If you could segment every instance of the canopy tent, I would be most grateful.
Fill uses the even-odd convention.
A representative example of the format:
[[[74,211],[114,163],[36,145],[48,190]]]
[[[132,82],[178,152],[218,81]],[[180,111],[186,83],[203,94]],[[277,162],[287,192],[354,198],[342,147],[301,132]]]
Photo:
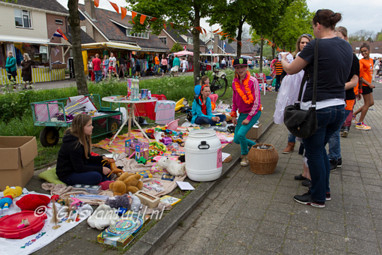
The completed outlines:
[[[189,55],[193,56],[195,54],[193,52],[185,50],[182,51],[173,53],[175,56],[180,56]]]
[[[141,50],[141,47],[129,44],[124,43],[108,42],[95,42],[97,43],[93,43],[81,44],[81,46],[84,50],[87,49],[91,49],[108,48],[112,48],[130,50]]]

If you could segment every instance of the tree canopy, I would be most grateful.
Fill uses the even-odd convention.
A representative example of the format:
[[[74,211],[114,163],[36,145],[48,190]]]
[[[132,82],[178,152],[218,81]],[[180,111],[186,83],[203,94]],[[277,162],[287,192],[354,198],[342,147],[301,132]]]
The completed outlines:
[[[140,13],[140,14],[135,17],[134,22],[134,29],[141,30],[147,29],[149,27],[154,34],[159,34],[162,29],[169,26],[184,32],[189,29],[193,37],[193,48],[194,54],[193,62],[194,68],[194,76],[195,84],[197,81],[197,76],[199,76],[199,58],[200,54],[199,50],[200,46],[200,42],[199,38],[200,32],[200,19],[210,15],[212,6],[216,3],[212,0],[184,0],[180,1],[166,0],[158,0],[154,1],[150,0],[127,0],[131,5],[130,9]],[[139,21],[141,14],[152,16],[141,25]]]

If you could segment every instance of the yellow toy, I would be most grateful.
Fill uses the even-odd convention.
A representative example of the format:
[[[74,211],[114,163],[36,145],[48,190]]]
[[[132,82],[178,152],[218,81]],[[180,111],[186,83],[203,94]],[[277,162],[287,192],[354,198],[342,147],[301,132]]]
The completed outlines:
[[[181,108],[185,106],[183,103],[183,102],[185,99],[186,98],[181,98],[180,100],[176,102],[175,108],[175,112],[179,111]]]
[[[139,180],[143,177],[142,176],[138,174],[128,173],[123,173],[117,180],[109,185],[109,190],[113,191],[113,195],[122,195],[129,192],[130,192],[134,193],[143,188],[143,182]]]
[[[0,198],[0,209],[8,209],[11,205],[13,203],[13,199],[21,195],[22,193],[22,187],[18,186],[10,188],[9,186],[6,186],[6,188],[3,192],[4,196],[1,200]]]

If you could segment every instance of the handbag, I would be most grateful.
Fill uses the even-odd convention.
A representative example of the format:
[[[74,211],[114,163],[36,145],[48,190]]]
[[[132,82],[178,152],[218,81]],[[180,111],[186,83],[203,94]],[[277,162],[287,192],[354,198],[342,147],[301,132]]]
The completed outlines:
[[[316,131],[318,127],[316,109],[317,85],[318,61],[318,47],[319,39],[316,39],[316,42],[314,52],[314,60],[313,83],[313,92],[312,103],[311,107],[307,110],[301,110],[300,105],[304,85],[308,77],[306,71],[301,83],[299,92],[298,101],[294,105],[290,105],[285,108],[284,113],[284,123],[290,132],[297,137],[303,138],[307,138],[313,135]]]

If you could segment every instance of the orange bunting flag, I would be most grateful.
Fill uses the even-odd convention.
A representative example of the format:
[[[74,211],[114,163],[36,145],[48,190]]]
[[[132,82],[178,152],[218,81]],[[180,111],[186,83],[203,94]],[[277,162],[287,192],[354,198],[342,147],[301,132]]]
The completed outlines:
[[[141,13],[140,20],[140,24],[143,25],[145,21],[147,16],[142,14]]]
[[[166,23],[163,23],[164,28],[167,29]]]
[[[94,3],[95,7],[99,7],[99,0],[94,0]]]
[[[174,23],[172,22],[170,22],[171,27],[174,28]]]
[[[237,42],[241,45],[239,46],[242,46],[242,42],[240,41]]]
[[[200,26],[196,26],[198,27],[193,27],[200,32],[202,35],[203,33],[203,32]]]
[[[114,3],[109,1],[109,2],[113,7],[117,13],[121,13],[119,11],[119,6],[118,5]]]
[[[135,24],[134,20],[135,16],[136,18],[137,12],[133,11],[131,12],[132,14],[132,20],[133,24]]]
[[[202,29],[204,33],[204,34],[208,34],[207,33],[206,29],[202,28]]]
[[[156,17],[152,17],[149,21],[152,22],[156,21],[158,19]]]
[[[278,46],[276,50],[279,52],[281,51],[281,50]]]
[[[212,32],[215,33],[216,33],[220,30],[218,29],[214,31]]]
[[[268,45],[271,46],[272,46],[272,42],[270,41],[268,41]]]
[[[123,20],[125,17],[127,13],[127,9],[123,7],[121,7],[121,19]]]

